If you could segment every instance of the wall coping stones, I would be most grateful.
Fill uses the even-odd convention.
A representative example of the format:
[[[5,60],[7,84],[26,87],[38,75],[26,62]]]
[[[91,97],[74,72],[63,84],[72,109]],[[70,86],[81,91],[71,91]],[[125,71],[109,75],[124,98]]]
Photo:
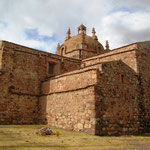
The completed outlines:
[[[17,44],[6,41],[0,41],[0,46],[2,45],[6,48],[13,49],[13,50],[22,52],[26,53],[30,53],[30,54],[42,56],[42,55],[45,56],[58,59],[62,60],[63,59],[69,61],[80,63],[82,61],[74,58],[71,58],[63,56],[62,56],[55,54],[50,53],[39,50],[38,50],[24,46]]]
[[[115,49],[103,54],[89,58],[82,60],[82,64],[83,63],[87,61],[90,61],[96,59],[105,57],[109,57],[113,55],[117,55],[118,54],[127,52],[132,51],[134,51],[138,49],[137,43],[133,43],[135,44],[131,44],[120,48]]]

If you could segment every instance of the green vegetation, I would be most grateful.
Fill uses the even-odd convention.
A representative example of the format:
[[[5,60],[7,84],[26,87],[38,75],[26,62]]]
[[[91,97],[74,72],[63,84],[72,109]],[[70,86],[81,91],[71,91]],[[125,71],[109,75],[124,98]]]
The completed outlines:
[[[55,134],[58,138],[60,136],[60,132],[58,131],[56,131]]]
[[[123,136],[119,137],[105,136],[95,136],[89,135],[85,133],[79,132],[68,131],[61,129],[51,127],[54,132],[56,133],[55,135],[45,136],[41,136],[36,134],[36,132],[44,125],[0,125],[0,150],[100,150],[104,149],[107,150],[111,149],[115,150],[119,150],[123,148],[130,150],[142,146],[146,146],[150,147],[150,137],[148,136]]]

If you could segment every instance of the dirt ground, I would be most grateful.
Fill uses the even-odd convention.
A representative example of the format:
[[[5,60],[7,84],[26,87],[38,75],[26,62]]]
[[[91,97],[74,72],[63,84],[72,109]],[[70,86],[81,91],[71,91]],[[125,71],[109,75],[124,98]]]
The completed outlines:
[[[55,133],[59,133],[58,135],[42,136],[36,134],[36,133],[41,127],[45,127],[42,125],[0,125],[0,150],[150,150],[150,134],[139,136],[95,136],[87,134],[88,133],[78,132],[68,131],[61,129],[51,127],[51,128]]]

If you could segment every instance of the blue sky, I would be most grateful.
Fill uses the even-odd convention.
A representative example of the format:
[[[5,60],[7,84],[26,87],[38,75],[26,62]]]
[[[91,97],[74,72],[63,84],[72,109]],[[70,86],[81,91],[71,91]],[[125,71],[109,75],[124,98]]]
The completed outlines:
[[[87,34],[92,35],[92,27],[95,27],[98,38],[101,43],[105,46],[105,41],[108,40],[110,44],[110,48],[112,49],[128,44],[140,41],[150,40],[150,8],[149,10],[150,0],[0,0],[0,40],[4,40],[16,43],[30,47],[53,53],[55,53],[58,41],[61,45],[65,39],[67,30],[70,26],[72,36],[77,34],[77,27],[83,23],[87,28]]]

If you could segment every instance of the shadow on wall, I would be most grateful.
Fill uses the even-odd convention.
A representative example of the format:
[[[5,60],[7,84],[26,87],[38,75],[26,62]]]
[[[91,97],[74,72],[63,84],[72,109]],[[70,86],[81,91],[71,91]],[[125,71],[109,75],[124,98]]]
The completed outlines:
[[[42,95],[39,99],[38,102],[39,100],[39,108],[38,108],[40,113],[39,114],[39,124],[48,124],[47,115],[47,111],[46,113],[47,107],[47,101],[48,97],[47,96],[43,96],[42,98]],[[40,99],[41,97],[42,99],[41,101]]]
[[[139,42],[139,46],[138,44],[139,49],[136,54],[137,60],[137,65],[139,74],[138,78],[140,91],[139,105],[140,117],[139,115],[140,121],[140,126],[143,130],[144,133],[150,132],[150,58],[150,43],[148,42],[144,42],[144,44],[140,43]]]
[[[145,113],[145,108],[142,97],[143,94],[141,86],[142,86],[141,83],[139,75],[134,72],[131,68],[121,61],[114,61],[105,63],[102,64],[102,68],[103,74],[99,73],[98,76],[98,83],[95,89],[96,101],[95,105],[96,115],[96,123],[95,127],[96,131],[95,131],[97,135],[111,135],[132,134],[137,134],[143,132],[146,127],[147,126],[143,126],[144,121],[145,122],[143,114]]]

